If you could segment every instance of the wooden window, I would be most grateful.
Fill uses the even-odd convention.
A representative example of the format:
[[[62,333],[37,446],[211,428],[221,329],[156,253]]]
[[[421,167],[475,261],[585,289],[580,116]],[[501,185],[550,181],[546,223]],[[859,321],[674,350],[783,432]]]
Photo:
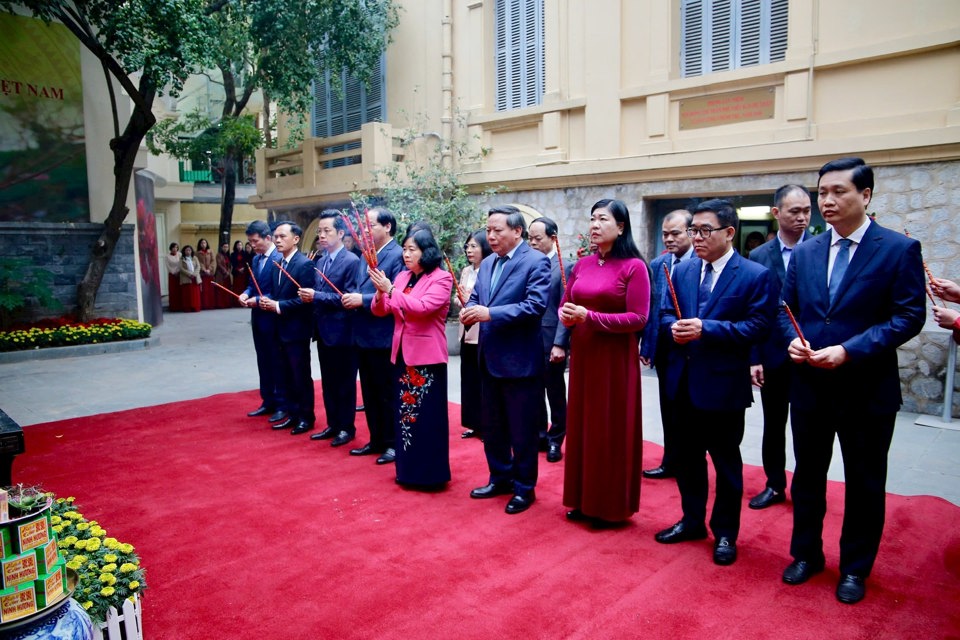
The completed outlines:
[[[784,59],[787,45],[788,0],[681,0],[681,31],[680,64],[683,77],[697,76],[715,72],[780,61]]]
[[[360,130],[362,124],[369,122],[382,121],[385,110],[385,60],[383,55],[373,73],[369,86],[365,85],[344,70],[340,72],[342,95],[338,94],[331,86],[329,70],[315,78],[313,86],[313,102],[311,130],[313,136],[322,138]],[[359,163],[360,157],[324,162],[324,168],[328,168]],[[321,149],[325,153],[359,148],[360,142]]]
[[[495,0],[495,62],[496,86],[495,107],[498,112],[540,104],[544,90],[544,37],[543,0]]]

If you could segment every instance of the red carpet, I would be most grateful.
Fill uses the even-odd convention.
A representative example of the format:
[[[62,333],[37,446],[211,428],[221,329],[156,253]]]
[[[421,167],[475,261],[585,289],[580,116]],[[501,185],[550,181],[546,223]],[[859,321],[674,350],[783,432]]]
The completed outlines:
[[[351,458],[344,449],[269,430],[264,421],[243,416],[258,403],[255,391],[26,427],[27,453],[16,458],[14,480],[41,484],[60,495],[75,495],[87,517],[99,520],[109,534],[138,547],[151,584],[144,601],[144,626],[147,639],[280,638],[716,638],[960,638],[960,508],[938,498],[889,496],[887,528],[866,600],[855,606],[840,605],[834,598],[842,485],[832,482],[825,535],[828,570],[801,587],[782,585],[779,574],[789,561],[790,509],[782,506],[759,512],[744,508],[739,561],[730,568],[711,564],[711,541],[668,546],[655,544],[652,534],[680,518],[679,499],[673,481],[644,482],[640,513],[626,529],[599,532],[564,520],[561,498],[563,465],[542,462],[537,504],[527,513],[510,517],[502,512],[507,499],[469,500],[468,491],[488,479],[480,441],[459,439],[459,406],[450,405],[452,482],[443,493],[420,493],[395,486],[392,466],[377,467],[372,458]],[[745,469],[747,494],[763,488],[762,469]],[[660,448],[647,445],[646,466],[659,462]],[[361,417],[359,443],[366,442]]]

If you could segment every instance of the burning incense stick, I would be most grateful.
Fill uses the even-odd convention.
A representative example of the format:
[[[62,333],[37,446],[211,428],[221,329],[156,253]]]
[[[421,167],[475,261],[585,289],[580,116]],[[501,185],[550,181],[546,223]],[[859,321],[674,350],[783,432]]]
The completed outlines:
[[[277,268],[279,268],[282,273],[286,275],[286,277],[299,289],[303,288],[301,286],[279,262],[271,261]]]
[[[934,284],[934,277],[925,260],[923,260],[922,265],[926,275],[931,286],[925,287],[927,295],[929,296],[933,305],[937,306],[932,294],[932,287]],[[904,235],[909,238],[911,237],[908,230],[905,227],[904,231]],[[946,307],[946,304],[941,297],[939,306]]]
[[[678,320],[682,320],[682,317],[677,297],[671,278],[668,266],[665,262],[662,266],[666,277],[666,280],[671,296],[676,315]]]
[[[564,267],[561,248],[560,249],[559,236],[555,240],[555,246],[557,253],[558,260],[558,264],[560,271],[560,275],[562,286],[563,291],[566,291],[567,282]]]
[[[448,270],[453,278],[454,287],[457,294],[457,297],[461,305],[461,306],[465,306],[465,302],[462,296],[460,291],[458,282],[451,263],[448,257],[444,254],[444,259]]]
[[[211,281],[212,284],[233,296],[239,300],[240,296],[231,290],[225,287],[214,281]]]
[[[257,274],[253,270],[250,264],[247,262],[248,269],[251,276],[251,280],[252,280],[257,291],[259,297],[263,297],[262,291],[258,283],[256,278]]]
[[[784,300],[783,306],[792,325],[798,336],[805,345],[810,346],[810,343],[806,339],[788,304]]]
[[[319,268],[314,267],[315,270],[324,280],[338,295],[342,296],[344,295],[323,272],[318,269]]]

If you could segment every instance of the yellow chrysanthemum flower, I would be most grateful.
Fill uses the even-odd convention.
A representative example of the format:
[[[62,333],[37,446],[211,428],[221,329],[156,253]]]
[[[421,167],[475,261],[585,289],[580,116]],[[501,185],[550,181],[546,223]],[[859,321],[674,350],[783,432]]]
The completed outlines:
[[[114,563],[110,563],[102,567],[101,571],[104,573],[112,573],[117,570],[117,565]]]
[[[99,577],[100,584],[111,585],[115,584],[117,579],[113,574],[109,573],[102,573]]]
[[[114,587],[108,586],[101,589],[100,594],[105,597],[107,597],[112,596],[115,592],[115,591]]]
[[[88,557],[86,555],[78,554],[73,558],[79,562],[84,563],[88,561]]]
[[[66,567],[74,571],[79,570],[83,563],[75,559],[66,563]]]
[[[129,573],[135,571],[137,567],[131,563],[125,563],[120,566],[120,573]]]
[[[101,543],[99,538],[91,538],[87,540],[86,550],[91,551],[91,552],[96,551],[101,547]]]
[[[111,554],[105,554],[104,556],[104,560],[109,563],[114,563],[118,560],[118,556],[114,554],[110,553]]]
[[[84,602],[82,605],[85,610],[89,610],[93,606],[94,602],[87,600],[89,601]]]
[[[50,529],[56,533],[60,533],[62,531],[63,527],[62,525],[53,525]]]
[[[89,523],[83,522],[81,522],[76,524],[76,529],[80,531],[85,531],[89,529],[90,527]]]
[[[128,543],[124,543],[119,545],[119,549],[122,553],[127,554],[134,552],[134,546]]]
[[[78,537],[71,535],[65,537],[62,541],[64,544],[68,545],[72,545],[78,541]]]
[[[50,521],[52,525],[56,525],[61,523],[62,520],[60,516],[53,515],[55,516],[52,516]]]
[[[134,580],[129,583],[128,586],[130,590],[136,590],[140,585],[139,581]]]

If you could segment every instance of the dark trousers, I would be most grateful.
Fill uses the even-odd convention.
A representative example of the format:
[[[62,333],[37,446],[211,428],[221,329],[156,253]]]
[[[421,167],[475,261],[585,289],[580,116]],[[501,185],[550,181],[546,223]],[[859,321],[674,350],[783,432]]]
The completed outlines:
[[[761,391],[763,418],[762,459],[767,480],[766,486],[778,492],[783,492],[786,487],[786,456],[785,452],[786,442],[785,434],[789,407],[789,395],[790,369],[787,361],[776,367],[764,367],[764,382]]]
[[[664,441],[664,448],[661,466],[671,472],[676,472],[678,465],[678,435],[676,404],[669,396],[666,389],[666,379],[667,361],[664,350],[658,347],[658,353],[664,353],[662,359],[658,356],[655,362],[655,367],[657,372],[660,410]]]
[[[322,394],[327,421],[327,425],[337,431],[343,430],[352,435],[357,431],[354,425],[357,399],[356,382],[358,369],[356,351],[352,346],[325,346],[318,339],[317,346],[318,358],[320,366]]]
[[[821,563],[824,559],[822,533],[826,504],[827,473],[833,450],[834,434],[839,440],[843,458],[845,485],[844,511],[840,545],[840,573],[869,577],[875,561],[885,521],[885,489],[887,470],[887,457],[893,433],[896,414],[868,414],[861,406],[845,407],[840,402],[823,410],[809,411],[792,405],[791,420],[795,455],[797,464],[791,488],[794,511],[794,524],[790,552],[795,559]]]
[[[461,379],[461,424],[464,428],[474,430],[482,435],[481,418],[481,386],[479,366],[478,345],[461,341],[460,365]]]
[[[550,444],[562,445],[566,431],[567,395],[565,376],[567,360],[556,363],[549,362],[549,353],[546,353],[543,378],[546,395],[545,401],[541,395],[541,419],[537,422],[540,426],[539,437],[540,442]],[[549,417],[546,411],[549,405]]]
[[[709,525],[715,537],[726,536],[736,539],[739,533],[742,496],[743,492],[742,463],[739,446],[744,432],[744,410],[720,411],[696,409],[691,403],[685,380],[676,399],[678,436],[677,445],[677,480],[681,498],[684,523],[698,528],[705,522],[708,494],[708,478],[706,453],[709,453],[716,473],[716,493]]]
[[[526,493],[535,487],[538,475],[537,419],[540,415],[540,403],[543,393],[542,378],[538,376],[518,378],[498,378],[491,375],[481,359],[480,363],[482,408],[482,425],[484,436],[484,448],[490,472],[490,482],[499,483],[513,482],[515,493]]]
[[[314,399],[314,387],[310,359],[310,343],[307,339],[288,342],[280,341],[276,344],[279,348],[280,374],[278,381],[280,387],[283,391],[284,403],[282,407],[293,420],[305,421],[311,424],[315,424]]]
[[[273,411],[284,407],[283,390],[279,385],[280,369],[280,351],[278,347],[278,338],[275,332],[258,330],[255,326],[252,331],[257,360],[260,385],[260,394],[263,406]]]
[[[395,445],[393,391],[395,387],[394,374],[394,367],[390,360],[390,348],[380,349],[356,348],[359,375],[366,419],[370,434],[370,443],[373,449],[380,452]]]

